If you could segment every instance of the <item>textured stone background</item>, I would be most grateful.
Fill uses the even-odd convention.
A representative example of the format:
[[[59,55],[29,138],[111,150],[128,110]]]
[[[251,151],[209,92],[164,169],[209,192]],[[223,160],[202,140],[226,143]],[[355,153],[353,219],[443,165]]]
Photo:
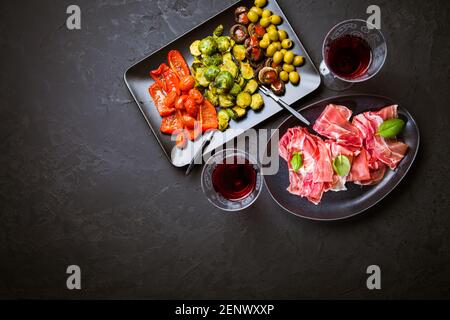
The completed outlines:
[[[281,210],[265,191],[253,207],[242,214],[223,214],[212,207],[201,194],[199,169],[189,177],[169,164],[126,88],[122,76],[127,67],[227,6],[227,1],[217,0],[137,0],[19,1],[0,1],[0,80],[1,139],[0,155],[0,297],[9,298],[386,298],[450,297],[449,104],[450,10],[449,1],[310,1],[279,0],[280,4],[317,65],[320,61],[322,38],[334,24],[344,19],[364,17],[368,4],[378,3],[382,10],[382,26],[389,48],[388,59],[381,73],[366,83],[355,86],[348,92],[376,93],[395,98],[415,116],[422,133],[421,149],[415,164],[402,184],[381,203],[359,217],[335,223],[320,223],[301,220]],[[83,291],[74,293],[65,289],[65,270],[68,264],[80,264],[83,274]],[[365,289],[365,269],[370,263],[382,266],[382,291],[372,292]],[[82,31],[69,32],[65,27],[66,7],[74,2],[82,7]],[[321,87],[317,92],[303,100],[304,104],[334,94]],[[268,129],[277,126],[286,115],[282,113],[264,124]]]

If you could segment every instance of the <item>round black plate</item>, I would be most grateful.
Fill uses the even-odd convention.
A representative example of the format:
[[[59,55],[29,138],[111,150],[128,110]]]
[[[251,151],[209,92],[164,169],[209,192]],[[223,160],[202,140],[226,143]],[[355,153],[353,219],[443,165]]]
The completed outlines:
[[[419,147],[420,136],[418,128],[412,116],[399,104],[398,112],[400,117],[407,122],[399,139],[408,144],[409,148],[404,158],[395,171],[387,170],[385,177],[379,184],[372,186],[359,186],[352,183],[347,183],[347,191],[335,192],[329,191],[324,194],[321,202],[316,206],[304,198],[291,194],[286,190],[289,185],[288,168],[286,162],[280,157],[279,169],[276,175],[264,175],[265,184],[274,200],[284,209],[300,217],[316,220],[335,220],[348,218],[364,211],[376,204],[394,189],[407,173],[415,158]],[[354,115],[371,110],[376,110],[395,103],[394,101],[386,97],[371,95],[350,95],[329,98],[314,103],[301,109],[302,114],[313,123],[329,103],[344,105],[352,110]],[[303,125],[294,117],[290,116],[278,127],[280,139],[289,128]],[[270,139],[265,154],[264,164],[268,162],[267,155],[272,153]],[[273,151],[278,155],[278,149]]]

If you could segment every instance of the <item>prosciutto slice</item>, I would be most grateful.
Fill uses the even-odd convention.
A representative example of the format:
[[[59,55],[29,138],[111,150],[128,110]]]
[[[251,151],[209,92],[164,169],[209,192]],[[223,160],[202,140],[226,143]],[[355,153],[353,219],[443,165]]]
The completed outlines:
[[[349,120],[352,115],[352,111],[344,106],[329,104],[315,122],[313,129],[321,135],[336,141],[337,143],[350,149],[356,151],[360,149],[363,141],[359,131]]]
[[[392,139],[385,139],[377,134],[378,128],[384,121],[393,118],[397,118],[397,105],[392,105],[375,112],[370,111],[355,116],[352,122],[359,130],[364,142],[364,146],[370,155],[370,159],[369,161],[372,169],[378,169],[381,165],[376,161],[378,161],[388,166],[392,169],[396,168],[398,164],[403,158],[408,148],[408,147],[405,143]]]
[[[296,128],[290,128],[280,140],[279,147],[279,154],[288,162],[290,186],[286,189],[291,193],[306,198],[314,204],[318,204],[322,197],[323,193],[329,189],[333,181],[333,172],[330,151],[325,142],[317,136],[310,134],[306,128],[294,127]],[[292,168],[290,160],[294,152],[301,152],[302,155],[303,165],[296,173]]]

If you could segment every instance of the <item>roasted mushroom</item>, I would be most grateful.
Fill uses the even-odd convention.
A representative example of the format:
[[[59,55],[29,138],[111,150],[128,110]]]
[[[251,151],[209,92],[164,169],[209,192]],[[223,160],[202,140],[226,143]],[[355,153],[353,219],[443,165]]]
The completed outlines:
[[[271,83],[271,89],[274,94],[279,95],[279,96],[284,94],[285,92],[285,84],[279,79],[277,79]]]
[[[248,32],[250,36],[254,36],[258,39],[261,40],[263,37],[266,31],[264,27],[262,27],[258,22],[257,24],[251,23],[248,27]]]
[[[251,36],[245,40],[245,44],[243,45],[247,48],[252,47],[259,47],[259,42],[258,38],[254,36]]]
[[[246,56],[249,61],[254,62],[258,62],[263,60],[264,56],[263,50],[260,47],[256,46],[248,46],[246,50]]]
[[[258,76],[258,80],[263,84],[267,85],[271,84],[275,81],[278,80],[278,75],[277,71],[273,68],[269,67],[264,67],[259,71]]]
[[[278,75],[282,70],[282,66],[279,64],[275,64],[272,57],[271,59],[269,56],[264,62],[264,66],[273,68],[277,71]]]
[[[235,11],[235,21],[239,24],[248,25],[250,21],[249,20],[247,14],[249,10],[244,6],[239,6]]]
[[[230,36],[237,44],[241,44],[245,42],[245,41],[248,37],[248,33],[246,27],[240,24],[236,24],[232,26],[230,30]]]

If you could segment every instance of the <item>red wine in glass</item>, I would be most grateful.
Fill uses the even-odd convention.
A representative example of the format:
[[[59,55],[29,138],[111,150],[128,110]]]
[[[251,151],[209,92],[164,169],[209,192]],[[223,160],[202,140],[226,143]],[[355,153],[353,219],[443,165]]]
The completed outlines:
[[[252,193],[255,188],[256,184],[257,173],[253,165],[247,160],[239,159],[235,156],[233,160],[227,159],[216,165],[212,174],[212,183],[216,192],[220,194],[225,198],[232,201],[242,200]]]
[[[358,36],[348,34],[331,41],[326,51],[325,58],[327,64],[331,72],[342,79],[350,80],[358,78],[362,76],[367,72],[372,60],[372,52],[368,43],[362,38]]]

